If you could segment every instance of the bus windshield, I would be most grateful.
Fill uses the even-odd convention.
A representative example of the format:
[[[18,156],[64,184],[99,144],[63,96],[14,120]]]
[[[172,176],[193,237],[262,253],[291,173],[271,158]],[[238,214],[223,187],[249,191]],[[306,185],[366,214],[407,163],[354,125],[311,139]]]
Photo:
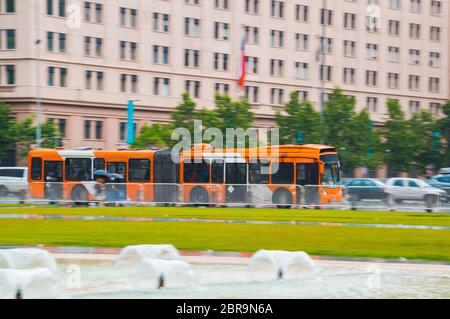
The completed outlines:
[[[324,174],[322,178],[322,184],[325,185],[342,185],[342,176],[340,163],[339,159],[337,155],[326,155],[321,157],[322,161],[324,161],[325,167]]]

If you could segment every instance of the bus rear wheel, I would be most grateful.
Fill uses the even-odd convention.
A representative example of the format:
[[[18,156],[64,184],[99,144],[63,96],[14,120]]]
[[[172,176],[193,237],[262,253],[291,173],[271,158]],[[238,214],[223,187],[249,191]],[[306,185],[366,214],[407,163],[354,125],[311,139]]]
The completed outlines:
[[[204,188],[201,187],[197,187],[193,189],[190,194],[190,202],[195,205],[205,205],[209,203],[209,198],[208,194]]]
[[[272,199],[273,203],[278,207],[276,208],[285,209],[290,209],[292,206],[293,202],[291,193],[288,190],[284,189],[278,189],[274,194]]]

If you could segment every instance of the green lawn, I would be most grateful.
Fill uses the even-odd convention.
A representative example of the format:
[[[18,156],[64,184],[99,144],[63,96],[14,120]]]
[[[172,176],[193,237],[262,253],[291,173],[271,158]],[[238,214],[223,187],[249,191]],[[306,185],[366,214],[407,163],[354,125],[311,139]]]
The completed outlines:
[[[134,222],[94,221],[38,220],[0,220],[0,244],[5,246],[20,245],[32,246],[40,244],[54,246],[87,246],[120,247],[132,244],[174,244],[178,249],[187,250],[246,251],[252,252],[261,249],[302,250],[314,255],[360,257],[401,258],[440,261],[450,261],[450,232],[433,230],[381,229],[368,228],[279,225],[204,224],[192,223],[156,223]]]
[[[16,208],[0,209],[0,214],[57,214],[83,216],[117,216],[140,217],[165,218],[183,218],[216,219],[255,220],[318,222],[349,223],[378,224],[426,225],[439,226],[450,226],[450,214],[411,213],[387,212],[347,211],[319,210],[306,210],[294,209],[290,210],[266,209],[224,208],[205,208],[183,207],[142,207],[100,208],[65,208],[57,207],[53,208],[39,207],[34,208]]]

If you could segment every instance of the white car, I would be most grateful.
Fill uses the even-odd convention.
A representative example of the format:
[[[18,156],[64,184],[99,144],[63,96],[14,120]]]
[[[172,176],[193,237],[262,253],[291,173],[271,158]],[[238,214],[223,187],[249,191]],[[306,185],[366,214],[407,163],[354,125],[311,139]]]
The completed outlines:
[[[28,188],[27,175],[28,177],[28,168],[24,167],[0,167],[0,197],[6,196],[9,194],[14,194],[22,198],[27,194]]]
[[[433,207],[438,203],[439,203],[442,196],[445,196],[446,192],[442,190],[433,187],[428,184],[424,181],[419,179],[405,178],[390,178],[386,183],[389,188],[394,200],[397,202],[408,201],[425,201],[428,210]]]

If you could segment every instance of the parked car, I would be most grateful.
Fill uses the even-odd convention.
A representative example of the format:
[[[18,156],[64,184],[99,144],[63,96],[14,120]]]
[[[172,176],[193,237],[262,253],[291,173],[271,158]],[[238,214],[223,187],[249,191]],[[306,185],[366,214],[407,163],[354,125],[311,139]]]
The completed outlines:
[[[426,180],[426,183],[433,187],[441,189],[445,191],[446,193],[444,197],[442,199],[446,202],[450,202],[450,175],[439,175],[437,176],[433,176]]]
[[[354,205],[358,202],[366,200],[374,200],[383,201],[387,203],[392,199],[392,194],[390,194],[389,188],[382,182],[378,180],[372,179],[353,179],[345,185],[347,197],[348,200],[352,202],[352,205]]]
[[[424,201],[426,204],[427,211],[432,211],[432,208],[436,206],[440,202],[440,198],[446,195],[446,192],[440,189],[431,186],[424,181],[419,179],[405,178],[391,178],[386,183],[391,189],[394,200],[399,203],[403,201]]]
[[[0,197],[6,196],[9,194],[14,194],[22,198],[26,196],[28,188],[27,178],[28,172],[28,168],[24,167],[0,167]]]
[[[450,175],[450,168],[442,168],[440,172],[441,175]]]

